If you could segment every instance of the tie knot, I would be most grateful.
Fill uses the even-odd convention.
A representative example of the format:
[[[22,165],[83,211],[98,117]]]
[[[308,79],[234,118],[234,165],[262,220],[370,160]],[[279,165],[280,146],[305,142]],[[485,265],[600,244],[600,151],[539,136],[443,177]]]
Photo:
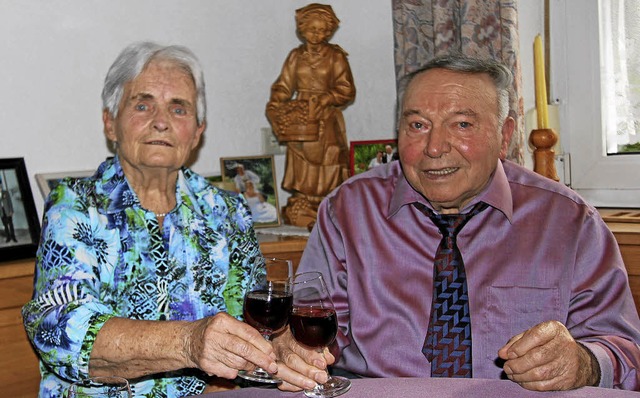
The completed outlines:
[[[471,218],[484,210],[489,206],[485,203],[479,201],[468,213],[452,214],[437,214],[422,204],[416,202],[416,206],[431,219],[445,237],[455,238],[470,218]]]

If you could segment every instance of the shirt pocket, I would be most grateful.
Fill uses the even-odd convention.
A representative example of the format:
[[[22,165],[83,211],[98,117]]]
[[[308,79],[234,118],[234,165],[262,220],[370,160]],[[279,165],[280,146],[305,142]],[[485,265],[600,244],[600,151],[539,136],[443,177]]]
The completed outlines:
[[[483,338],[485,343],[483,347],[486,358],[496,359],[498,350],[512,337],[542,322],[550,320],[560,320],[559,315],[560,304],[559,289],[555,287],[492,286],[490,286],[487,292],[486,302],[487,306],[487,313],[483,320],[485,332]]]

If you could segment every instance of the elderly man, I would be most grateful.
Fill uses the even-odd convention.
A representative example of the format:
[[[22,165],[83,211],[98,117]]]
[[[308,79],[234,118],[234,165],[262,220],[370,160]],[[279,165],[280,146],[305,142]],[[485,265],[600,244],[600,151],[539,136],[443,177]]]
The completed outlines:
[[[322,368],[335,360],[334,368],[364,377],[449,377],[508,378],[530,390],[563,390],[589,386],[640,389],[640,322],[632,297],[625,269],[616,241],[594,207],[566,187],[504,159],[515,122],[508,114],[508,92],[511,76],[507,68],[493,61],[451,56],[436,59],[408,78],[399,114],[398,131],[400,160],[351,178],[324,200],[298,271],[316,270],[325,274],[336,308],[340,331],[330,353],[321,355],[295,343],[288,332],[278,337],[276,350],[287,366],[281,365],[279,375],[287,380],[282,389],[308,388],[327,379]]]

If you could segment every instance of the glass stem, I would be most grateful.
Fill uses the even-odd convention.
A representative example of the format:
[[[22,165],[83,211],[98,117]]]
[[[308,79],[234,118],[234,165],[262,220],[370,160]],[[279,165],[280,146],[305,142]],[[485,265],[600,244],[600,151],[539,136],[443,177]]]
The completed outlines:
[[[258,366],[256,366],[255,370],[254,368],[254,373],[266,375],[269,375],[269,373],[265,370],[262,368]],[[266,341],[270,341],[271,333],[262,333],[262,335]]]

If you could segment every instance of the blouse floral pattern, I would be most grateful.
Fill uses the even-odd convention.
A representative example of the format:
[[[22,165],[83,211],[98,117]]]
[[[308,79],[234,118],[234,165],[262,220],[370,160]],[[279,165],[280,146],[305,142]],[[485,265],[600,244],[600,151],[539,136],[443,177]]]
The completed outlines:
[[[131,189],[116,157],[103,163],[93,177],[79,179],[67,178],[54,188],[47,199],[40,244],[37,252],[33,299],[23,307],[22,312],[26,331],[40,357],[41,383],[39,397],[66,397],[66,390],[72,381],[88,377],[89,356],[97,334],[104,323],[112,317],[149,320],[195,320],[224,311],[241,320],[243,293],[252,262],[260,253],[248,206],[243,197],[213,187],[202,177],[184,167],[179,174],[176,191],[177,204],[160,225],[154,213],[143,208],[135,192]],[[186,370],[150,376],[130,381],[134,397],[177,397],[201,393],[205,386],[205,375],[193,370]]]

